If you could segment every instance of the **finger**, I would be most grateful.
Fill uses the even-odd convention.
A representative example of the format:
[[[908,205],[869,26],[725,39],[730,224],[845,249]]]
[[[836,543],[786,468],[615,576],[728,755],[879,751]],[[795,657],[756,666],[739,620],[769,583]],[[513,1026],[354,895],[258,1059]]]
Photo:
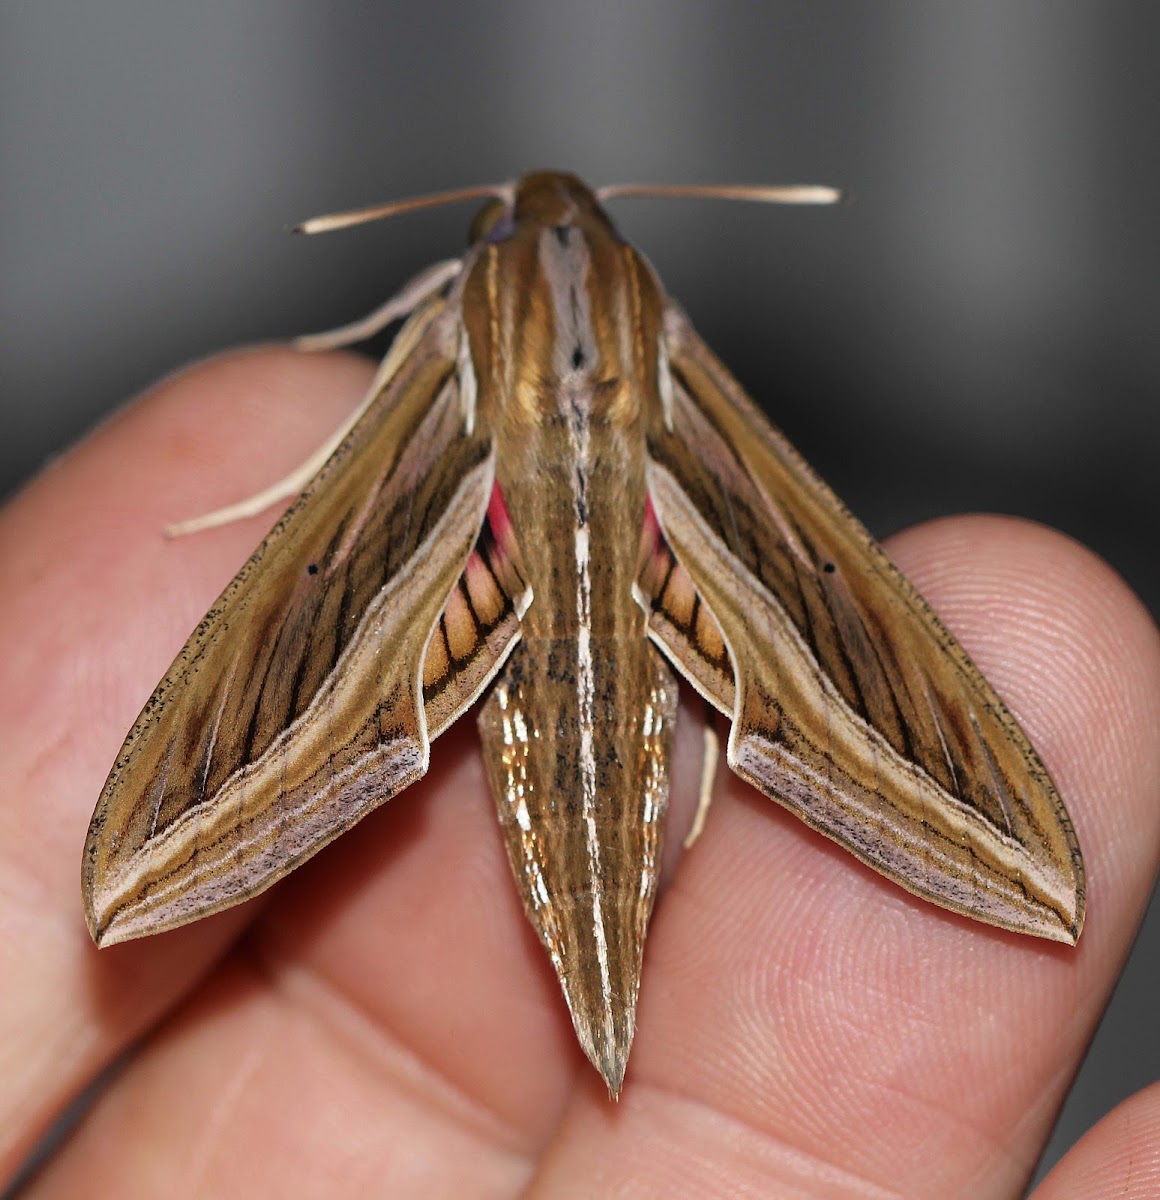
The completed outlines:
[[[250,1021],[265,1031],[316,1022],[314,1046],[299,1031],[280,1068],[351,1083],[367,1139],[389,1128],[421,1158],[438,1161],[463,1111],[495,1132],[499,1166],[505,1168],[511,1145],[532,1146],[552,1127],[580,1059],[551,968],[522,915],[469,722],[438,743],[430,775],[286,882],[230,962],[230,971],[248,970],[267,986],[254,988]],[[320,363],[270,352],[210,364],[175,381],[79,453],[53,483],[102,497],[102,507],[76,535],[103,567],[89,582],[100,618],[90,641],[112,664],[95,666],[108,687],[125,690],[95,735],[85,782],[68,793],[85,798],[54,826],[83,830],[89,806],[127,725],[185,635],[257,539],[256,521],[170,544],[155,535],[166,523],[250,493],[292,464],[317,437],[313,416],[298,409],[334,387]],[[205,997],[220,995],[216,980],[195,1001],[206,1020],[179,1019],[145,1047],[62,1154],[43,1186],[76,1187],[96,1169],[110,1179],[106,1151],[115,1145],[126,1185],[134,1178],[134,1147],[178,1169],[214,1135],[223,1164],[260,1146],[271,1112],[281,1113],[297,1093],[284,1074],[256,1072],[244,1083],[253,1121],[218,1119],[223,1095],[238,1087],[234,1010]],[[100,1039],[71,1072],[37,1079],[43,1112],[51,1112],[91,1069],[140,1033],[203,972],[255,906],[249,905],[200,924],[99,955],[93,971],[113,1000],[95,1015],[81,1003],[72,1017]],[[366,1071],[342,1036],[353,1009],[380,1040],[379,1104],[358,1089]],[[69,863],[53,902],[76,935],[75,847],[46,849],[44,859]],[[24,526],[53,528],[66,523],[74,501],[49,492]],[[267,432],[273,410],[310,427],[290,451]],[[129,615],[151,594],[166,597],[148,608],[160,628],[145,640]],[[109,464],[129,458],[166,465],[143,478],[110,471]],[[183,465],[211,460],[201,479],[191,482],[165,461],[180,443]],[[56,560],[45,569],[53,589],[71,595],[79,589]],[[181,1105],[171,1103],[174,1082],[157,1063],[181,1064]],[[337,366],[356,395],[365,373],[349,363]],[[50,609],[43,597],[26,604],[26,620]],[[448,1092],[459,1096],[458,1115],[448,1118]],[[83,938],[68,951],[94,958]],[[68,611],[52,620],[75,628],[76,616]],[[304,1129],[293,1140],[302,1149],[312,1144]],[[154,1114],[145,1136],[136,1116]],[[224,397],[207,416],[208,397]]]
[[[92,1193],[92,1181],[100,1180],[100,1195],[135,1200],[165,1196],[220,1197],[470,1196],[482,1199],[515,1195],[528,1170],[523,1156],[493,1119],[450,1086],[439,1087],[425,1066],[398,1049],[359,1010],[305,977],[282,972],[273,987],[265,971],[234,953],[150,1041],[30,1188],[30,1200],[68,1200]]]
[[[579,1058],[553,976],[519,908],[470,727],[438,744],[431,773],[293,874],[219,970],[144,1045],[45,1172],[34,1195],[70,1197],[96,1176],[116,1194],[160,1195],[186,1187],[200,1195],[232,1195],[239,1172],[256,1161],[264,1165],[251,1194],[518,1195],[536,1148],[555,1121]]]
[[[1160,1192],[1160,1085],[1154,1085],[1129,1098],[1098,1122],[1058,1163],[1034,1194],[1034,1200],[1153,1200]]]
[[[656,918],[646,961],[637,1046],[619,1111],[613,1114],[594,1095],[576,1104],[539,1181],[543,1196],[609,1194],[636,1178],[650,1181],[637,1194],[806,1194],[1010,1195],[1025,1182],[1130,944],[1155,875],[1160,835],[1155,729],[1160,726],[1160,649],[1155,628],[1138,602],[1103,564],[1061,535],[1019,522],[975,518],[926,525],[894,543],[894,554],[1016,713],[1057,783],[1078,829],[1090,883],[1087,927],[1075,950],[1005,933],[935,909],[884,880],[738,781],[726,787]]]
[[[79,890],[80,853],[89,814],[127,728],[190,630],[262,534],[260,520],[203,537],[169,542],[160,533],[167,523],[252,491],[305,456],[356,402],[370,374],[369,366],[350,356],[312,360],[280,349],[236,355],[179,374],[121,413],[37,478],[0,515],[0,726],[6,733],[0,768],[0,979],[0,1176],[10,1172],[61,1105],[176,999],[221,951],[247,914],[240,911],[157,940],[96,953],[85,930]]]
[[[166,1194],[189,1183],[194,1162],[197,1194],[228,1194],[244,1164],[263,1161],[262,1194],[292,1194],[318,1174],[336,1191],[373,1191],[391,1195],[518,1195],[537,1150],[555,1125],[575,1073],[599,1082],[577,1048],[554,975],[520,908],[480,765],[471,724],[437,744],[431,773],[293,875],[232,952],[225,967],[148,1041],[40,1179],[38,1196],[72,1196],[95,1176],[127,1194]],[[688,723],[689,777],[694,779],[701,738],[696,719]]]

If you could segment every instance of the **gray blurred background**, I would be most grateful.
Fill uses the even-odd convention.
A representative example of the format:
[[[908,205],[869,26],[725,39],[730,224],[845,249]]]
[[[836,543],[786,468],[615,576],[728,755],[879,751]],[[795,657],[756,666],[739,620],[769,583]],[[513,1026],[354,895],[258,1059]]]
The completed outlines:
[[[0,3],[0,491],[9,491],[111,408],[181,362],[237,343],[328,327],[368,311],[414,270],[461,247],[471,207],[416,215],[365,230],[311,240],[287,238],[285,225],[315,212],[514,175],[536,166],[569,167],[590,180],[824,182],[843,186],[852,199],[838,211],[624,199],[613,210],[622,229],[645,250],[712,346],[830,483],[879,536],[934,515],[972,509],[1015,513],[1060,527],[1105,555],[1156,611],[1160,606],[1155,500],[1160,352],[1154,331],[1159,263],[1156,47],[1160,12],[1154,5],[1022,3],[618,3],[388,4],[255,0]],[[1154,988],[1160,956],[1160,913],[1149,921],[1058,1127],[1049,1162],[1122,1097],[1160,1076]]]

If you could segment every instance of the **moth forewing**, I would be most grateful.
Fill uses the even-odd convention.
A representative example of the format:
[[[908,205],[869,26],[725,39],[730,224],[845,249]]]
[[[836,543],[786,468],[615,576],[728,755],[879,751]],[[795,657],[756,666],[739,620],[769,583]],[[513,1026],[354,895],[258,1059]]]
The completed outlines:
[[[494,451],[488,439],[465,437],[453,365],[457,321],[444,311],[432,320],[396,373],[302,497],[272,531],[198,627],[143,710],[119,755],[94,814],[84,854],[83,887],[91,931],[101,945],[172,928],[250,897],[265,888],[426,770],[428,750],[420,687],[424,652],[430,635],[478,540],[494,478]],[[503,652],[494,639],[478,648],[485,655]]]
[[[1071,943],[1079,936],[1084,908],[1084,870],[1072,824],[1042,763],[1010,714],[955,640],[868,534],[761,415],[674,307],[665,319],[674,389],[674,431],[655,437],[650,447],[650,495],[666,540],[728,643],[736,693],[728,752],[732,769],[908,890],[953,910],[1010,929]],[[674,642],[673,662],[691,675],[681,643]]]
[[[620,238],[592,192],[573,176],[542,172],[505,186],[451,194],[492,196],[473,224],[474,244],[461,263],[433,267],[377,313],[309,344],[336,345],[417,304],[380,371],[373,395],[311,483],[197,628],[132,728],[95,811],[84,854],[83,887],[91,932],[100,945],[171,928],[255,895],[426,770],[430,742],[482,694],[479,721],[487,774],[523,905],[556,970],[581,1046],[616,1094],[631,1047],[645,936],[655,894],[677,697],[676,669],[732,721],[727,760],[732,769],[902,886],[945,907],[1010,929],[1073,942],[1083,923],[1084,875],[1076,837],[1055,789],[1022,731],[945,628],[862,528],[773,429],[699,339],[642,258]],[[827,189],[687,189],[682,194],[808,201],[834,198]],[[426,198],[307,223],[306,229],[332,228],[433,202]]]
[[[729,561],[662,468],[653,475],[654,495],[670,529],[676,553],[683,556],[706,604],[718,617],[735,663],[738,693],[728,750],[730,768],[871,865],[922,897],[999,926],[1071,942],[1076,924],[1074,875],[1069,876],[1070,854],[1060,867],[1014,837],[1018,816],[996,829],[985,814],[945,788],[849,707],[775,597],[746,570]],[[1054,797],[1041,792],[1035,797],[1041,804]]]

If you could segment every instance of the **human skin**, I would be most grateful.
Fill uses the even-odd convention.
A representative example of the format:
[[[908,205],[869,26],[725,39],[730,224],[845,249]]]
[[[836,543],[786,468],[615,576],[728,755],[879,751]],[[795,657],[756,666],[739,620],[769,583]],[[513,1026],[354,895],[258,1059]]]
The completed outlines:
[[[175,932],[97,952],[86,933],[79,890],[80,851],[91,809],[127,728],[186,636],[263,533],[270,515],[171,543],[161,527],[257,491],[305,458],[357,400],[371,373],[363,359],[265,348],[206,361],[156,386],[36,478],[0,514],[0,1180],[9,1179],[67,1103],[109,1062],[127,1057],[75,1131],[28,1187],[30,1197],[739,1197],[1013,1197],[1025,1186],[1127,953],[1149,896],[1160,849],[1160,637],[1143,607],[1107,566],[1071,540],[1034,524],[992,517],[952,518],[908,530],[888,547],[1017,715],[1057,783],[1082,842],[1089,883],[1087,925],[1076,949],[994,930],[931,907],[887,882],[722,769],[704,837],[682,858],[676,847],[693,807],[701,748],[700,705],[691,701],[680,718],[665,883],[649,935],[634,1049],[619,1104],[581,1057],[551,969],[518,904],[470,719],[434,744],[431,773],[260,899]],[[1160,1088],[1133,1097],[1093,1129],[1054,1170],[1037,1197],[1146,1197],[1160,1192]]]

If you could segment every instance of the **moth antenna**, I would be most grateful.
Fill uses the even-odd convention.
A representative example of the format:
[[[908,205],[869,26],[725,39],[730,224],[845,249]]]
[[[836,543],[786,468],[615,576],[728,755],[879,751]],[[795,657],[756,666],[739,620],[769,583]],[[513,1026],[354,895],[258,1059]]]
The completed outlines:
[[[598,188],[596,194],[599,201],[628,196],[698,198],[785,204],[832,204],[841,200],[841,192],[837,188],[821,185],[791,185],[777,186],[755,185],[686,185],[612,184]]]
[[[310,218],[293,227],[291,232],[309,235],[351,227],[422,209],[488,197],[495,197],[509,204],[514,203],[514,185],[510,183],[480,185],[423,195],[352,210]]]

